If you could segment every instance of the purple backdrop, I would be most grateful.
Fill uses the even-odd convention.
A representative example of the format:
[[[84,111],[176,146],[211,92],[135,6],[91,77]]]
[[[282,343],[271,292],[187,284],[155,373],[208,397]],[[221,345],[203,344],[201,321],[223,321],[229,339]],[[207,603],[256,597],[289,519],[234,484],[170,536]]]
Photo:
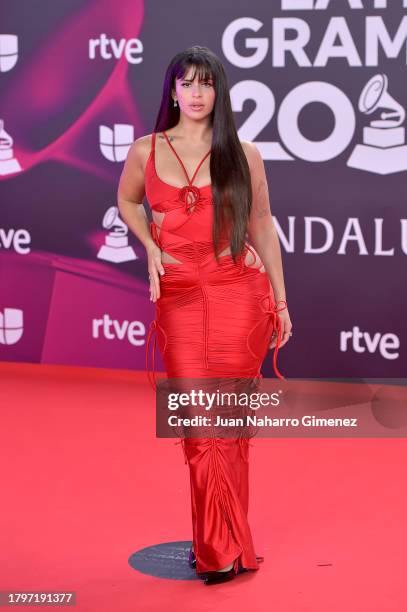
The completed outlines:
[[[3,0],[0,9],[0,126],[0,360],[143,369],[145,341],[154,306],[149,302],[146,255],[142,246],[121,221],[116,206],[117,183],[130,144],[135,138],[151,132],[159,104],[165,68],[173,54],[193,44],[207,45],[219,55],[227,71],[236,124],[241,138],[255,142],[263,155],[269,182],[271,204],[281,241],[287,291],[294,336],[279,355],[280,370],[288,377],[399,377],[405,374],[406,306],[405,265],[407,250],[406,180],[407,152],[405,133],[407,30],[407,2],[400,0],[290,0],[217,3],[215,11],[206,3],[192,5],[186,1],[90,0],[61,0],[40,11],[35,4]],[[272,375],[271,352],[262,369],[265,376]]]

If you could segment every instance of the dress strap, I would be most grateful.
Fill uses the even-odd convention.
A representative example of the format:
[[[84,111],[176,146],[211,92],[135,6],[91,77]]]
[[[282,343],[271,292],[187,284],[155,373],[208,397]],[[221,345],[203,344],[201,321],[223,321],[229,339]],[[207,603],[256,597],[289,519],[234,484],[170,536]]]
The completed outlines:
[[[278,353],[280,346],[282,338],[282,328],[281,321],[277,313],[284,309],[288,306],[277,307],[279,302],[276,302],[272,308],[266,310],[266,314],[267,312],[272,320],[273,328],[277,333],[277,338],[273,356],[273,365],[274,371],[278,378],[285,380],[283,376],[279,371],[277,367],[277,361]],[[245,255],[247,251],[245,251],[241,257],[241,269],[242,271],[245,265],[244,262]],[[248,243],[246,247],[248,251],[250,251],[256,260],[256,254]],[[260,372],[255,378],[264,378]]]
[[[275,348],[273,356],[273,367],[276,374],[281,380],[285,380],[283,376],[278,369],[277,364],[277,358],[282,338],[282,329],[281,320],[277,313],[284,308],[278,309],[276,305],[273,310],[274,318],[274,326],[277,331],[277,339]]]
[[[146,370],[148,379],[154,391],[158,390],[157,389],[155,374],[155,358],[156,342],[156,338],[157,320],[152,320],[150,326],[146,346]],[[149,350],[150,342],[154,332],[154,341],[152,353],[152,376],[148,366],[148,362]],[[187,464],[187,457],[185,447],[185,442],[182,437],[176,444],[182,444],[183,451],[185,464]]]
[[[146,359],[146,370],[148,379],[154,391],[156,391],[155,366],[155,361],[156,339],[156,320],[152,320],[150,325],[146,345],[146,351],[145,355]],[[152,374],[150,371],[148,362],[150,341],[154,333],[154,342],[152,352]]]
[[[275,373],[280,380],[285,380],[284,376],[282,375],[277,366],[277,361],[278,353],[280,348],[282,337],[282,325],[281,320],[278,314],[280,311],[284,310],[287,306],[278,307],[279,302],[276,302],[273,307],[272,307],[266,311],[270,316],[273,324],[273,328],[277,333],[276,346],[274,347],[273,362],[273,368]],[[262,375],[259,376],[262,378]]]
[[[149,160],[151,159],[152,163],[152,167],[154,171],[155,175],[156,174],[155,169],[155,154],[156,136],[156,132],[153,131],[152,133],[151,140],[151,146]]]
[[[163,131],[163,136],[164,134],[165,138],[171,149],[174,153],[181,165],[183,169],[189,185],[191,186],[192,185],[196,175],[206,158],[210,155],[211,151],[211,149],[209,150],[201,160],[198,165],[193,175],[192,179],[189,179],[189,177],[185,167],[181,159],[177,153],[175,149],[171,143],[165,131]]]

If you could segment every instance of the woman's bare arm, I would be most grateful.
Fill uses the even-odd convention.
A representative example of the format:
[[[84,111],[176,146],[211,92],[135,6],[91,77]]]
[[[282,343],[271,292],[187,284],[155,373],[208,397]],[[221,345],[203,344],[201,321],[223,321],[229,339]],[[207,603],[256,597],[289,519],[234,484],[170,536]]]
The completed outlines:
[[[263,160],[259,151],[253,142],[244,141],[244,146],[250,170],[253,196],[252,208],[248,226],[248,236],[251,243],[260,256],[271,281],[276,300],[286,299],[280,244],[272,215],[270,203],[268,185]]]
[[[117,194],[118,207],[120,211],[121,216],[129,228],[146,248],[155,244],[152,238],[149,228],[149,221],[143,203],[145,192],[144,172],[142,164],[145,153],[145,137],[136,140],[130,148],[120,177]]]
[[[245,151],[250,170],[253,196],[252,207],[247,230],[249,240],[260,257],[272,284],[275,301],[287,299],[286,294],[280,245],[271,210],[268,186],[263,159],[255,144],[248,141],[243,141],[242,145]],[[280,311],[279,316],[283,319],[284,328],[283,339],[281,346],[287,342],[292,326],[287,310]],[[274,340],[271,346],[275,346]]]
[[[151,145],[149,136],[145,136],[136,140],[130,148],[120,177],[117,194],[118,207],[122,218],[128,227],[137,237],[146,249],[148,257],[148,269],[150,276],[150,298],[153,302],[160,297],[159,274],[165,274],[161,261],[161,251],[152,238],[149,226],[149,221],[143,203],[145,192],[145,183],[143,161],[148,154]]]

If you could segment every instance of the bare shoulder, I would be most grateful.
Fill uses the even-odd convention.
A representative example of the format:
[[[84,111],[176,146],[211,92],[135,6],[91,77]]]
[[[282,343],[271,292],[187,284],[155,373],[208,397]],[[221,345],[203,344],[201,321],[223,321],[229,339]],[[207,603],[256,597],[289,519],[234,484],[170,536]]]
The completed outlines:
[[[134,141],[130,147],[127,157],[132,161],[138,164],[142,168],[144,169],[151,150],[152,142],[152,134],[148,134],[138,138]]]

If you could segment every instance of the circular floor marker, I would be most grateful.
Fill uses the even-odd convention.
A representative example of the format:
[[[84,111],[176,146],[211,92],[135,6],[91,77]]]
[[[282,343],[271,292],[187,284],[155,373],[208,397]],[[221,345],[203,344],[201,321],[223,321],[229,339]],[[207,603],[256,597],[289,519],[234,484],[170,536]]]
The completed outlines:
[[[134,569],[142,573],[152,576],[177,580],[195,580],[199,579],[194,568],[189,567],[188,560],[189,551],[192,544],[191,541],[179,541],[175,542],[169,542],[155,545],[144,548],[134,553],[130,556],[128,561],[130,566]]]

